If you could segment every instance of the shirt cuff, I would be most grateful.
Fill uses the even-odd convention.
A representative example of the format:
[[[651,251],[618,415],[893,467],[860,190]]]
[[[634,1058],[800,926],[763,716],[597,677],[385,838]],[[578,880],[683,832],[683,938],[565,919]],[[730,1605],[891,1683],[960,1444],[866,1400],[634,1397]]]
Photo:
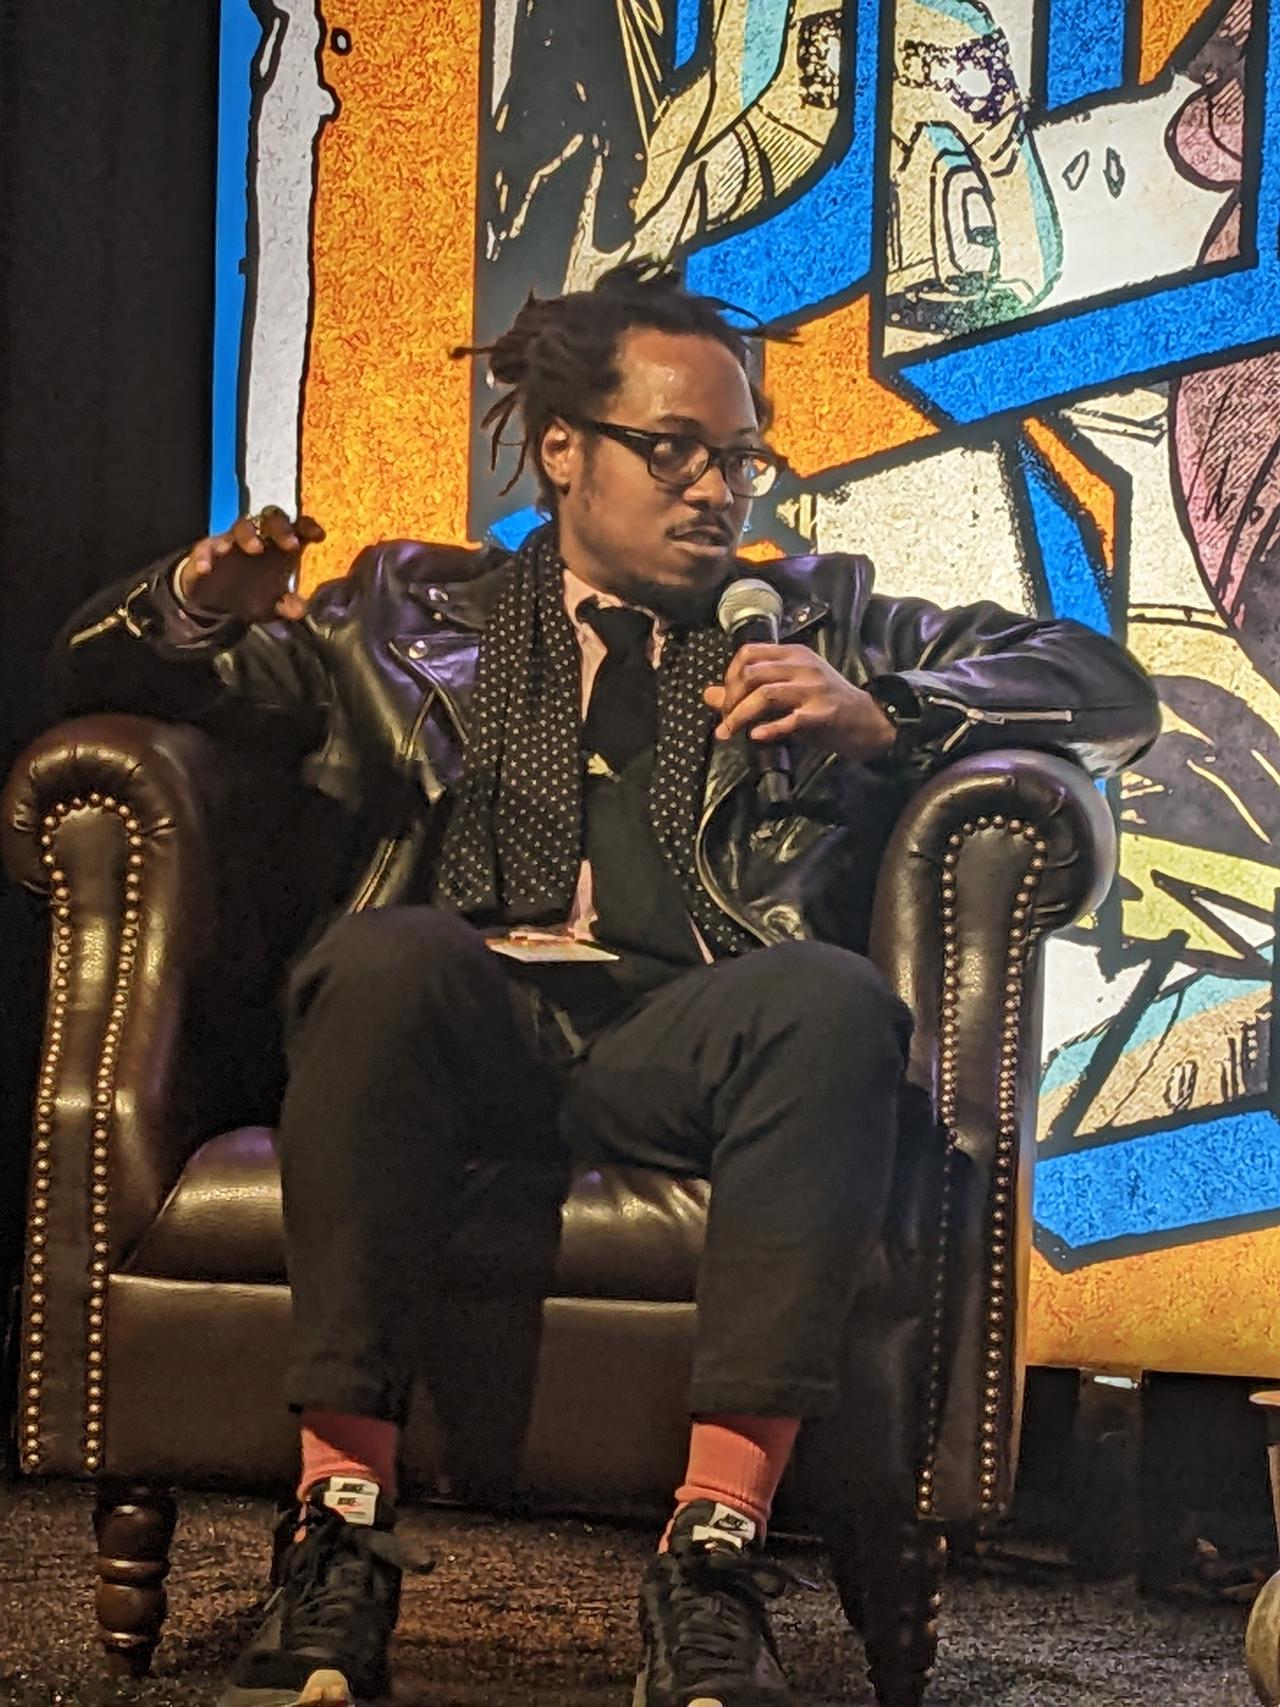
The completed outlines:
[[[200,609],[183,597],[181,590],[181,574],[190,559],[189,554],[179,560],[168,576],[168,587],[177,613],[201,630],[208,630],[217,627],[227,619],[221,614]]]

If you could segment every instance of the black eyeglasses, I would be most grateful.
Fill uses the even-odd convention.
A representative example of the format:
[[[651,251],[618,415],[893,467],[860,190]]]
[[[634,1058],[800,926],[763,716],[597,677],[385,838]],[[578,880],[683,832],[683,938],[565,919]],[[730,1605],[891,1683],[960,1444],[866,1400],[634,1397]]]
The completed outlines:
[[[646,431],[609,422],[583,418],[574,423],[618,442],[645,459],[650,475],[659,482],[682,490],[698,482],[713,463],[719,468],[730,491],[739,497],[758,498],[772,489],[779,472],[779,460],[761,447],[711,447],[694,435]]]

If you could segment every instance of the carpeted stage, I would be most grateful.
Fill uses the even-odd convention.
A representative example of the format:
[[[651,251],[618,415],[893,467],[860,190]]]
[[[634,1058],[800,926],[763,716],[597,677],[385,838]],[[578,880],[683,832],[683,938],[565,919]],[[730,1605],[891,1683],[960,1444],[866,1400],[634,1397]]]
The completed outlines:
[[[624,1707],[630,1702],[635,1585],[653,1539],[642,1528],[568,1522],[495,1520],[420,1510],[407,1513],[401,1528],[414,1554],[435,1559],[434,1569],[407,1577],[396,1659],[396,1707]],[[151,1707],[202,1707],[215,1699],[221,1670],[253,1626],[273,1509],[267,1500],[190,1495],[184,1498],[170,1587],[171,1614],[153,1679],[142,1685],[109,1686],[102,1681],[91,1629],[90,1495],[83,1487],[0,1487],[0,1701],[13,1707],[98,1707],[121,1700]],[[954,1574],[950,1581],[941,1661],[931,1699],[943,1707],[1244,1707],[1253,1700],[1242,1663],[1243,1609],[1230,1606],[1175,1607],[1140,1601],[1127,1585],[1040,1584]],[[782,1649],[804,1707],[869,1704],[859,1647],[844,1623],[817,1554],[788,1548],[785,1554],[822,1589],[788,1595],[776,1620]]]

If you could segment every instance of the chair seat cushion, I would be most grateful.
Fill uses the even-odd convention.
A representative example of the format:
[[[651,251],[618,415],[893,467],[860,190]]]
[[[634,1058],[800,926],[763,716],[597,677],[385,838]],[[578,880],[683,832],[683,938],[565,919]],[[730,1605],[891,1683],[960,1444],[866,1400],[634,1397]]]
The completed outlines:
[[[604,1166],[563,1173],[550,1167],[503,1162],[478,1165],[469,1176],[458,1221],[438,1255],[444,1291],[466,1295],[541,1292],[568,1297],[690,1302],[703,1239],[709,1188],[706,1182],[636,1167]],[[253,1126],[210,1138],[195,1154],[125,1266],[130,1273],[163,1278],[264,1283],[285,1281],[284,1239],[279,1166],[270,1129]]]

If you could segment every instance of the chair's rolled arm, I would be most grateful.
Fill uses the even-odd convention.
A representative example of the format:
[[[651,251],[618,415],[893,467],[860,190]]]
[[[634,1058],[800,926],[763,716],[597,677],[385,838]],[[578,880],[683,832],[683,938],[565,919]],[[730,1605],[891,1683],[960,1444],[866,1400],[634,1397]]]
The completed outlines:
[[[1063,928],[1101,902],[1115,874],[1116,836],[1110,809],[1087,775],[1071,762],[1033,749],[996,750],[956,762],[935,776],[909,800],[899,819],[884,860],[874,907],[871,954],[915,1015],[927,1041],[937,1034],[929,1021],[938,1013],[939,971],[946,926],[961,922],[942,916],[942,890],[963,877],[967,907],[963,937],[968,951],[985,939],[1003,949],[1013,928],[1035,937]],[[995,907],[1002,882],[1028,873],[1028,897],[1017,920]],[[983,888],[988,877],[996,880],[984,908]]]
[[[216,905],[210,825],[232,788],[232,772],[218,744],[190,728],[112,714],[70,722],[40,737],[17,762],[0,799],[0,836],[9,873],[49,900],[51,936],[47,1004],[36,1094],[25,1247],[19,1445],[24,1467],[102,1468],[104,1398],[102,1390],[109,1276],[177,1177],[193,1142],[190,1120],[179,1104],[177,1056],[190,985],[213,940]]]
[[[1032,1209],[1034,1118],[1039,1072],[1041,939],[1099,904],[1114,875],[1116,839],[1110,810],[1086,774],[1065,759],[1030,750],[993,751],[961,760],[930,780],[908,804],[891,838],[876,896],[870,953],[915,1015],[910,1079],[928,1091],[946,1138],[930,1340],[929,1441],[918,1491],[921,1510],[938,1517],[970,1517],[1002,1510],[1011,1494],[1021,1381]]]
[[[39,738],[19,760],[4,790],[0,828],[6,865],[16,879],[49,898],[51,937],[48,996],[34,1135],[33,1196],[48,1197],[62,1174],[68,1187],[80,1156],[92,1185],[84,1212],[95,1245],[105,1244],[112,1259],[141,1231],[185,1161],[186,1124],[175,1102],[176,1055],[187,992],[214,939],[218,897],[211,826],[235,786],[235,768],[216,742],[192,728],[119,715],[99,715],[62,725]],[[72,1230],[50,1228],[51,1239]]]

